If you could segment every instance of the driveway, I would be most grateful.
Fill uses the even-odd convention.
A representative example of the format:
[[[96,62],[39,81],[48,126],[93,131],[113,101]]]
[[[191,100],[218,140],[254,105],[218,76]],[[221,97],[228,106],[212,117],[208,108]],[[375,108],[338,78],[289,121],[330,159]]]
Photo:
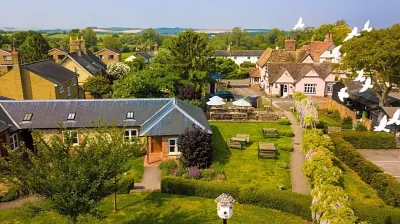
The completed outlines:
[[[249,79],[244,79],[240,80],[224,80],[224,82],[228,82],[229,81],[232,86],[232,89],[229,90],[234,94],[235,98],[236,99],[240,99],[245,98],[249,96],[264,96],[266,95],[265,92],[264,92],[258,88],[251,88],[249,85],[250,82]]]
[[[367,159],[373,163],[378,166],[385,172],[392,175],[400,181],[400,149],[384,150],[371,150],[359,149],[361,150],[357,150],[363,155],[363,157]]]

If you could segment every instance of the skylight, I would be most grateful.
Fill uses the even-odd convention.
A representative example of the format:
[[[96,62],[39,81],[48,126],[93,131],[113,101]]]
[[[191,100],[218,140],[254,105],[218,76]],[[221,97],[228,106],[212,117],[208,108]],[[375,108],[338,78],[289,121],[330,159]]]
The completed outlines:
[[[75,120],[75,117],[76,113],[69,113],[67,120]]]
[[[127,112],[126,118],[129,119],[134,119],[134,112]]]
[[[31,113],[26,113],[23,119],[23,121],[31,121],[33,114]]]

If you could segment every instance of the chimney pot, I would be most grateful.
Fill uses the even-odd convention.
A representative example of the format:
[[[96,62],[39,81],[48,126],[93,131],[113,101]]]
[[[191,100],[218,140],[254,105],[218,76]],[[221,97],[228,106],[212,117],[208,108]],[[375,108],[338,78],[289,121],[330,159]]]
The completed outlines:
[[[295,51],[296,49],[296,40],[292,37],[288,37],[285,41],[285,50],[290,51]]]

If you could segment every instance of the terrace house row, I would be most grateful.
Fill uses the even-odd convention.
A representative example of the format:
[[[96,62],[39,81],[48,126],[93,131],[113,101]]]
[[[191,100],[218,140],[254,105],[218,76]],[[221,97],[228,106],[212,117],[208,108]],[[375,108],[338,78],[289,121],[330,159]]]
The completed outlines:
[[[12,150],[17,150],[21,146],[20,142],[23,141],[27,147],[33,150],[33,142],[31,134],[31,130],[37,130],[41,131],[46,139],[54,135],[60,136],[61,140],[67,134],[72,136],[74,144],[79,144],[87,133],[82,129],[89,130],[95,127],[93,123],[101,119],[109,124],[113,122],[115,126],[124,129],[124,138],[126,142],[137,137],[147,140],[147,147],[150,161],[159,161],[177,157],[181,154],[178,145],[178,136],[184,133],[186,128],[195,125],[205,130],[211,134],[212,132],[203,111],[199,108],[173,98],[164,98],[162,99],[125,99],[93,100],[61,100],[27,101],[0,100],[0,140],[10,146]],[[3,147],[2,152],[3,156],[7,154],[6,150]],[[65,130],[61,129],[59,124],[63,125]]]

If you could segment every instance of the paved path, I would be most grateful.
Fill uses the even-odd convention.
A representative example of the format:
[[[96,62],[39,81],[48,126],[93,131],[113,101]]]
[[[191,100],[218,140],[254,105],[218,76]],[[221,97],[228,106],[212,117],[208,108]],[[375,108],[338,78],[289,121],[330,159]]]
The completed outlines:
[[[297,120],[291,112],[287,111],[293,104],[289,101],[282,102],[274,101],[273,104],[276,107],[284,110],[285,115],[292,123],[291,127],[295,135],[292,142],[294,150],[291,154],[290,164],[291,176],[292,187],[292,191],[303,194],[310,195],[310,192],[308,187],[308,183],[302,170],[303,165],[305,156],[302,150],[301,143],[303,139],[303,132],[302,128],[298,124]]]
[[[147,192],[160,191],[161,189],[161,180],[162,174],[161,176],[161,171],[158,167],[154,166],[150,166],[148,167],[144,167],[143,179],[141,183],[135,183],[135,188],[130,192]]]
[[[373,163],[378,166],[385,172],[393,176],[399,180],[400,182],[400,149],[380,150],[373,150],[362,149],[358,150],[363,156],[364,157],[369,160]]]
[[[29,202],[31,203],[35,203],[41,200],[39,198],[35,196],[27,196],[29,197],[25,197],[17,199],[13,201],[7,202],[1,202],[0,205],[0,211],[10,209],[22,207],[24,204]]]

